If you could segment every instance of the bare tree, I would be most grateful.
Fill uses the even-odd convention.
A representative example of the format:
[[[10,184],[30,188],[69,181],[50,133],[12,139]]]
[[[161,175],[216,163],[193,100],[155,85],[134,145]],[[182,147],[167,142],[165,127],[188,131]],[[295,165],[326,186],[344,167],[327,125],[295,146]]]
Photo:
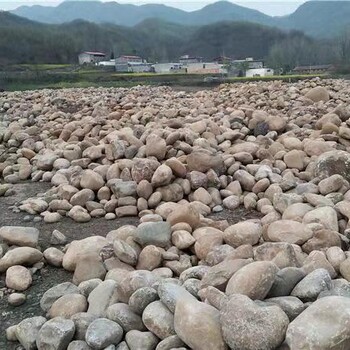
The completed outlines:
[[[350,26],[343,31],[339,37],[338,41],[339,51],[339,58],[341,63],[344,64],[349,64],[350,58]]]
[[[269,52],[268,61],[269,66],[275,69],[283,69],[284,72],[288,72],[292,70],[297,66],[304,65],[304,66],[333,63],[334,59],[329,53],[330,51],[330,44],[324,41],[314,40],[306,37],[298,36],[294,36],[272,46]]]

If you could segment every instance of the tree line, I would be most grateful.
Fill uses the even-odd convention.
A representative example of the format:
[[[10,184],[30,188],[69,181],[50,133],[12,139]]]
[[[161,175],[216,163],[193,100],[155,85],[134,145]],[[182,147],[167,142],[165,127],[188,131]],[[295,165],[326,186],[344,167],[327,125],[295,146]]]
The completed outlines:
[[[77,63],[77,55],[83,51],[101,51],[114,56],[125,54],[137,54],[152,62],[163,62],[176,60],[183,54],[197,55],[209,60],[222,55],[238,59],[249,57],[264,59],[271,68],[282,68],[286,73],[299,65],[334,64],[345,66],[350,60],[350,28],[344,31],[338,38],[326,40],[320,40],[309,37],[299,31],[286,32],[276,28],[245,22],[222,22],[199,27],[178,25],[157,20],[148,20],[132,28],[107,24],[100,25],[80,20],[60,25],[39,24],[10,14],[0,12],[0,64],[49,64]]]
[[[298,66],[308,66],[324,64],[331,64],[335,66],[337,70],[346,73],[350,73],[350,28],[346,28],[338,36],[331,39],[322,39],[316,40],[309,37],[301,37],[297,33],[295,36],[291,32],[291,36],[286,40],[276,43],[269,48],[269,53],[266,60],[267,64],[272,68],[277,69],[281,69],[285,72],[289,72]]]

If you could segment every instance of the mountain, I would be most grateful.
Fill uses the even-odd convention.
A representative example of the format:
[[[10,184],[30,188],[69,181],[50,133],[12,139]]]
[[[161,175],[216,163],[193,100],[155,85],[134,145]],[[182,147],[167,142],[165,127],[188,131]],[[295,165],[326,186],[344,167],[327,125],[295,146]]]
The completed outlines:
[[[159,4],[149,4],[139,6],[114,2],[84,1],[65,1],[56,7],[44,6],[22,6],[11,12],[34,21],[53,24],[59,24],[79,19],[101,24],[106,23],[132,27],[148,19],[155,18],[163,21],[192,26],[205,25],[223,21],[244,21],[273,26],[288,30],[293,29],[304,31],[308,35],[316,37],[331,37],[338,34],[349,24],[350,12],[350,1],[339,1],[309,1],[300,6],[295,12],[287,16],[279,17],[272,17],[255,10],[246,8],[227,1],[220,1],[209,5],[197,11],[189,12]]]
[[[278,29],[262,25],[244,22],[220,22],[204,26],[185,26],[178,24],[170,23],[157,19],[149,19],[142,22],[133,27],[119,26],[111,24],[98,24],[80,20],[62,24],[44,24],[23,19],[10,13],[2,12],[0,16],[0,63],[76,63],[78,54],[83,51],[89,50],[105,52],[109,55],[113,50],[115,55],[128,54],[137,54],[151,62],[157,62],[177,60],[182,54],[199,55],[208,60],[223,54],[239,59],[251,56],[258,58],[266,58],[272,46],[287,41],[293,36],[302,39],[306,36],[301,33],[287,33]]]
[[[204,25],[217,22],[224,21],[245,21],[263,24],[270,24],[273,22],[273,18],[260,12],[256,10],[246,8],[232,3],[227,1],[220,1],[212,4],[208,5],[203,8],[199,10],[188,13],[189,21],[194,24],[200,25]]]
[[[15,26],[21,27],[32,26],[41,26],[41,23],[35,22],[30,20],[26,18],[20,17],[4,11],[0,11],[0,27]]]
[[[44,6],[22,6],[11,12],[12,13],[32,20],[47,23],[60,23],[69,22],[76,19],[82,19],[97,23],[110,23],[127,26],[133,26],[149,18],[155,18],[180,24],[193,25],[199,25],[208,24],[223,20],[248,21],[268,24],[270,17],[258,11],[250,9],[225,1],[221,1],[207,6],[200,10],[189,12],[159,4],[148,4],[139,6],[114,2],[84,1],[65,1],[56,7]]]
[[[290,29],[297,29],[303,31],[309,35],[317,37],[330,37],[338,35],[345,28],[350,26],[350,1],[308,1],[300,6],[295,12],[288,16],[279,19],[276,24],[281,28]]]

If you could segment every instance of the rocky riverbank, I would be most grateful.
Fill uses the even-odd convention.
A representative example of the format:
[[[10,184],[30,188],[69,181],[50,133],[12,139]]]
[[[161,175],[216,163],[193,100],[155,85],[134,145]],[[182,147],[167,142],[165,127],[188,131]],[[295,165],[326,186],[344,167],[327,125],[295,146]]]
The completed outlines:
[[[11,211],[25,214],[22,225],[0,227],[0,271],[5,281],[4,294],[11,305],[23,305],[35,275],[48,264],[72,272],[72,282],[59,283],[45,292],[40,299],[41,313],[8,328],[6,334],[9,341],[19,342],[25,349],[116,349],[120,350],[213,349],[347,349],[350,345],[350,282],[349,226],[350,210],[350,83],[342,80],[314,80],[289,84],[278,82],[261,82],[220,86],[216,89],[190,93],[175,91],[165,87],[137,87],[130,89],[74,89],[0,93],[0,147],[1,197],[16,194],[16,184],[26,181],[51,183],[51,189],[14,203]],[[65,233],[56,229],[67,217],[78,232],[80,226],[98,219],[117,223],[124,217],[138,218],[137,223],[122,226],[101,236],[101,231],[82,240],[80,235],[68,245]],[[242,207],[253,213],[253,218],[233,224],[228,218],[216,218],[224,211],[234,214]],[[40,231],[34,227],[38,221],[53,227],[49,248],[40,249]]]

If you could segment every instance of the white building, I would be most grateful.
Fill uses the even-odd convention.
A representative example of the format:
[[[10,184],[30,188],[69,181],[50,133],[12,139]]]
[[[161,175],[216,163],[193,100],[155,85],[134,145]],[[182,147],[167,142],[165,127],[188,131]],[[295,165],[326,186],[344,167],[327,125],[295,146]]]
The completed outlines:
[[[97,66],[104,66],[109,67],[113,66],[111,67],[115,66],[115,59],[112,59],[108,61],[101,61],[96,63]]]
[[[101,61],[105,58],[106,54],[101,52],[91,52],[87,51],[87,52],[80,53],[78,57],[79,63],[80,65],[87,64],[95,64]]]
[[[274,70],[270,68],[257,68],[255,69],[248,69],[246,72],[246,77],[260,77],[273,76],[274,74]]]
[[[155,73],[161,74],[172,73],[177,73],[200,74],[226,74],[227,70],[223,65],[216,62],[193,62],[191,63],[158,63],[153,65],[153,69]]]
[[[145,62],[127,62],[123,63],[116,63],[115,68],[117,72],[134,73],[138,73],[151,72],[152,70],[152,64]]]

